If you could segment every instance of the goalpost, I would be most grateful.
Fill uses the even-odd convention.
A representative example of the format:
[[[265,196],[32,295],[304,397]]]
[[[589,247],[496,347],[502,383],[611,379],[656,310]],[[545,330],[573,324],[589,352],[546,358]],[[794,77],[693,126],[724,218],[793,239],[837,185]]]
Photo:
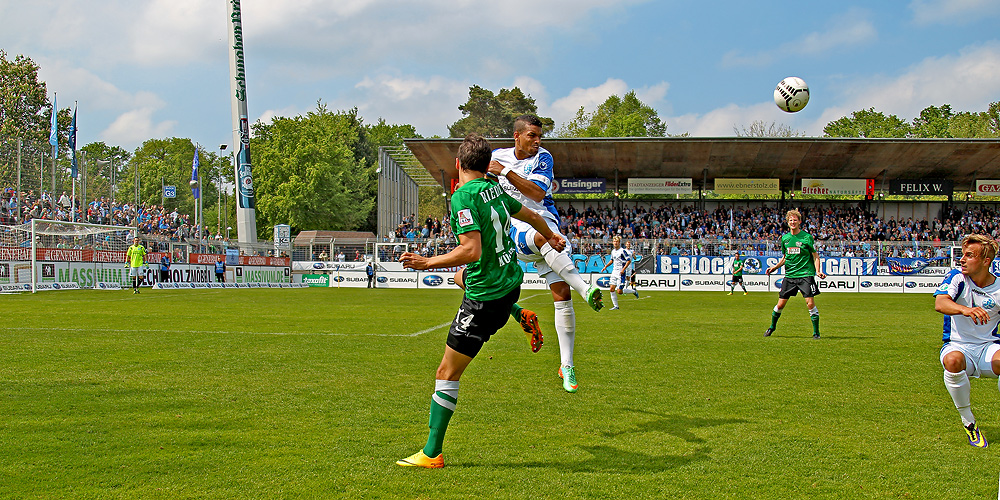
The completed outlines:
[[[121,273],[127,249],[137,228],[74,222],[34,219],[27,223],[16,226],[0,226],[0,283],[19,284],[30,284],[31,292],[39,290],[40,282],[80,281],[80,276],[85,276],[88,282],[109,281],[101,278],[114,267]]]

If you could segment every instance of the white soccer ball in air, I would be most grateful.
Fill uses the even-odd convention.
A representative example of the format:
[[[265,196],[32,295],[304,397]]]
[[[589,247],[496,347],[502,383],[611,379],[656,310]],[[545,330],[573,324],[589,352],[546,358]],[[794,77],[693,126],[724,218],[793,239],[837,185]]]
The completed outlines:
[[[780,82],[776,87],[774,91],[774,100],[777,106],[784,111],[789,112],[795,112],[799,111],[805,107],[809,100],[809,89],[807,85],[801,78],[795,77],[787,77]]]

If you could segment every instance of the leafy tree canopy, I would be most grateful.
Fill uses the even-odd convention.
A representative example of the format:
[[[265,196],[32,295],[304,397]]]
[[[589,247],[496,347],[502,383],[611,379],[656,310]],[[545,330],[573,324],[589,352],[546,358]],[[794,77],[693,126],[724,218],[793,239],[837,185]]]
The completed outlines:
[[[518,116],[526,114],[537,114],[537,106],[534,99],[524,93],[517,87],[510,89],[502,89],[496,94],[487,89],[475,85],[470,88],[468,101],[458,107],[464,116],[449,127],[450,137],[463,137],[470,133],[475,132],[487,137],[513,137],[513,120]],[[555,123],[551,118],[539,117],[543,124],[543,133],[547,133],[553,129]]]
[[[661,121],[655,109],[641,102],[632,90],[623,97],[612,95],[593,112],[587,113],[583,107],[578,110],[574,118],[555,132],[556,137],[665,137],[667,125]]]

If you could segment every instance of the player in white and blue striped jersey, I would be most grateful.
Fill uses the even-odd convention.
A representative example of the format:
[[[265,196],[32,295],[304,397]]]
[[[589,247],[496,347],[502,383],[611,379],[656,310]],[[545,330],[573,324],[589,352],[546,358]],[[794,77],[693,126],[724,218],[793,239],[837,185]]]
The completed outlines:
[[[555,311],[554,324],[559,343],[561,363],[558,373],[567,392],[576,392],[578,388],[574,364],[574,350],[576,323],[571,290],[576,290],[596,312],[603,307],[601,291],[595,286],[588,285],[580,275],[573,261],[571,246],[567,245],[563,252],[554,252],[534,228],[513,220],[510,234],[516,246],[519,260],[534,263],[540,276],[545,279],[553,298]],[[543,133],[541,119],[532,115],[521,115],[514,120],[514,147],[494,150],[488,172],[498,177],[500,184],[511,197],[540,215],[554,232],[559,233],[559,218],[552,196],[554,177],[552,155],[540,146]]]
[[[970,445],[982,448],[989,446],[979,427],[971,410],[969,377],[1000,378],[1000,335],[997,330],[1000,325],[1000,284],[990,270],[998,249],[998,243],[988,235],[972,234],[962,239],[962,256],[959,262],[960,268],[950,272],[935,293],[935,310],[945,315],[943,325],[943,346],[940,353],[940,360],[944,368],[944,383],[961,417]]]
[[[629,282],[627,275],[629,269],[633,264],[633,254],[626,241],[626,246],[621,246],[621,237],[617,235],[612,238],[613,248],[609,260],[600,272],[603,273],[610,264],[612,267],[612,273],[609,288],[613,306],[611,310],[619,310],[618,295],[622,293],[627,293],[634,294],[638,299],[638,293],[635,289],[628,286]]]

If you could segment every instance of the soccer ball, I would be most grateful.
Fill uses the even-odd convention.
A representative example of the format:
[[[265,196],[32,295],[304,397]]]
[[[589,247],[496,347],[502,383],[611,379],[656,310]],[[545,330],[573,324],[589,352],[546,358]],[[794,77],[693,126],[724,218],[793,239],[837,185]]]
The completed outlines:
[[[809,100],[809,89],[807,85],[801,78],[795,77],[787,77],[780,82],[776,87],[774,91],[774,100],[777,106],[784,111],[789,112],[795,112],[799,111],[805,107]]]

